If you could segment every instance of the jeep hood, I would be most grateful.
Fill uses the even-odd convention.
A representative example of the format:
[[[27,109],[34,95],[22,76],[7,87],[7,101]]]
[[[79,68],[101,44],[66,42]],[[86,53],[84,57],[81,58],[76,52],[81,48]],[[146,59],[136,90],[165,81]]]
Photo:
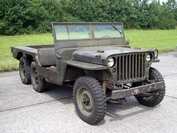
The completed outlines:
[[[108,59],[106,58],[112,55],[116,55],[121,54],[141,52],[141,53],[144,52],[148,52],[146,51],[141,50],[137,49],[133,49],[124,47],[114,47],[116,46],[112,47],[107,47],[103,46],[105,47],[87,47],[77,50],[73,52],[72,59],[75,60],[79,61],[92,63],[97,64],[98,64],[102,65],[104,60]]]

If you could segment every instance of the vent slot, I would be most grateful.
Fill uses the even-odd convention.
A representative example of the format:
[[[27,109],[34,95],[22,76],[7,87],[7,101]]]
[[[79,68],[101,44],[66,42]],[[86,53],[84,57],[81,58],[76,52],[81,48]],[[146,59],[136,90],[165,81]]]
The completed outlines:
[[[117,69],[118,74],[117,72],[118,76],[117,74],[118,81],[129,80],[131,80],[144,77],[145,76],[146,68],[146,64],[145,66],[146,62],[146,54],[144,53],[140,53],[136,54],[131,55],[133,54],[131,54],[121,55],[117,57]]]

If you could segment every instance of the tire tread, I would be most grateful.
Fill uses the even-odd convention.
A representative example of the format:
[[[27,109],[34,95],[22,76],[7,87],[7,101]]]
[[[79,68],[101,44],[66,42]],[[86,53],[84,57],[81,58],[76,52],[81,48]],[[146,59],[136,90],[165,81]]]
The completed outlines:
[[[150,77],[154,77],[155,82],[162,81],[163,81],[163,87],[161,89],[157,90],[156,89],[156,93],[160,93],[159,94],[158,96],[153,96],[153,99],[149,100],[149,101],[142,98],[144,97],[138,96],[136,97],[137,101],[141,104],[149,107],[153,107],[159,104],[163,99],[165,95],[165,85],[164,80],[162,76],[158,70],[152,67],[151,67],[149,71],[149,75]]]
[[[81,115],[79,109],[78,111],[75,95],[74,97],[74,99],[76,111],[80,118],[84,121],[92,125],[99,123],[104,117],[106,113],[107,109],[106,98],[103,91],[101,86],[99,82],[95,79],[87,76],[83,76],[83,77],[78,78],[78,81],[77,79],[74,85],[73,94],[74,95],[76,94],[75,93],[77,86],[81,83],[79,82],[83,82],[89,84],[89,85],[92,90],[91,90],[94,94],[93,100],[94,99],[96,101],[96,105],[95,109],[96,114],[94,114],[94,118],[89,119],[87,120]]]

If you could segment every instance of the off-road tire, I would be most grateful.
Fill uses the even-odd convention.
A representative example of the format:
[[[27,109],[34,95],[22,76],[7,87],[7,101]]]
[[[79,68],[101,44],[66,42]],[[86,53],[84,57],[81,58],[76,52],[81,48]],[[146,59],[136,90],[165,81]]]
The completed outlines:
[[[21,57],[19,63],[19,73],[21,80],[23,84],[31,84],[30,72],[30,68],[31,62],[30,60],[24,57]]]
[[[41,76],[39,74],[36,67],[36,62],[32,62],[31,65],[31,71],[30,69],[31,76],[31,80],[33,87],[33,89],[37,92],[44,92],[46,89],[45,85],[46,87],[46,83],[45,78],[44,78]]]
[[[159,104],[163,99],[165,95],[165,85],[164,80],[162,76],[158,70],[152,67],[151,67],[149,71],[149,78],[150,80],[154,80],[156,82],[163,81],[163,87],[161,89],[153,91],[154,92],[149,92],[152,94],[156,94],[152,96],[135,96],[137,100],[140,104],[145,105],[143,106],[153,107]]]
[[[73,93],[75,108],[76,108],[76,112],[81,119],[87,123],[93,125],[98,123],[103,120],[107,110],[107,107],[105,95],[99,82],[95,79],[87,76],[84,76],[77,79],[74,85]]]

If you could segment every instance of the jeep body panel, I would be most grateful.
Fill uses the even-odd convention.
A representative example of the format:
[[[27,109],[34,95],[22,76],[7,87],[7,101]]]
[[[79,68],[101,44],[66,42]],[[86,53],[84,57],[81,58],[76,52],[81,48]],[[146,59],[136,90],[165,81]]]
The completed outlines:
[[[37,54],[37,49],[25,46],[13,46],[15,47],[11,47],[11,50],[13,57],[19,60],[21,56],[22,58],[22,56],[27,57],[29,55],[33,58],[31,59],[35,59],[35,55]]]
[[[105,70],[109,68],[106,66],[99,65],[95,64],[91,64],[86,62],[77,61],[73,60],[68,60],[66,61],[65,61],[67,65],[76,67],[86,70]]]

